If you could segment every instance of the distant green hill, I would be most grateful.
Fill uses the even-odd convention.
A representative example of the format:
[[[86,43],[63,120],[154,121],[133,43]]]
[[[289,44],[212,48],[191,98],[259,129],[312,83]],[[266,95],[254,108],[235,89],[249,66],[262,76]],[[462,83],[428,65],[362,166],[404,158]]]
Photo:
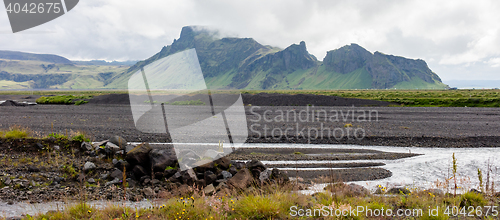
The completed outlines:
[[[63,57],[57,55],[45,54],[37,54],[21,52],[0,50],[0,59],[13,60],[28,60],[41,61],[50,63],[65,64],[71,64],[73,63],[69,60]]]
[[[430,70],[425,61],[419,59],[415,60],[397,56],[388,55],[378,52],[372,53],[356,44],[347,45],[338,49],[328,51],[323,61],[318,61],[316,57],[308,53],[305,42],[291,45],[284,49],[263,45],[251,38],[219,38],[216,33],[198,27],[188,26],[182,29],[179,39],[174,40],[172,44],[164,47],[157,53],[146,60],[140,61],[131,66],[112,65],[103,61],[78,61],[72,62],[62,57],[54,55],[41,55],[6,51],[0,51],[0,87],[0,89],[32,87],[33,88],[62,88],[87,89],[106,88],[127,89],[130,76],[145,66],[157,60],[187,49],[195,48],[205,80],[210,89],[252,89],[259,90],[282,89],[320,89],[324,90],[335,89],[441,89],[448,88],[435,73]]]

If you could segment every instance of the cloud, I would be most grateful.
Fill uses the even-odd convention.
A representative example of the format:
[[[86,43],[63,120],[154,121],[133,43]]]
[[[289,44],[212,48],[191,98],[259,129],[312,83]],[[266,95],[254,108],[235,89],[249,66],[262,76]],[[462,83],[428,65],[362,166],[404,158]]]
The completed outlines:
[[[413,58],[419,58],[428,61],[430,67],[444,72],[434,71],[440,75],[453,78],[453,71],[466,66],[473,67],[486,62],[493,68],[496,64],[492,57],[500,57],[500,27],[497,23],[500,19],[500,2],[494,0],[476,1],[451,0],[447,1],[367,1],[355,0],[351,1],[265,0],[240,1],[224,0],[151,0],[147,1],[115,0],[104,1],[87,0],[81,2],[69,13],[53,21],[19,34],[7,33],[10,28],[5,11],[0,9],[0,49],[57,54],[74,59],[138,60],[147,58],[160,50],[162,46],[171,44],[174,39],[178,38],[181,28],[188,25],[200,25],[219,30],[222,36],[252,37],[261,43],[285,48],[294,43],[305,41],[309,51],[321,60],[329,51],[351,43],[357,43],[372,52],[376,51]],[[484,66],[476,70],[486,71]]]

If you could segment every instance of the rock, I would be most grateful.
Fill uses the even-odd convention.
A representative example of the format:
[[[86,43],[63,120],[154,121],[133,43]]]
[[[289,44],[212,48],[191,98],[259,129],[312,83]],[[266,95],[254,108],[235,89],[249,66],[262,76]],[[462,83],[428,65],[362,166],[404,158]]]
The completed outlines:
[[[132,173],[133,172],[135,177],[137,178],[135,179],[140,179],[142,177],[147,175],[148,173],[145,168],[144,169],[141,165],[137,165],[132,169]]]
[[[86,181],[91,184],[93,184],[97,182],[92,178],[90,178]]]
[[[473,188],[473,190],[472,188],[469,192],[478,194],[482,194],[482,192],[478,190]]]
[[[439,196],[443,196],[444,194],[444,192],[440,189],[430,189],[423,191],[427,193],[432,193],[434,195]]]
[[[249,170],[247,169],[241,169],[238,173],[231,178],[227,183],[230,186],[235,187],[233,188],[243,189],[251,185],[253,179],[251,174]]]
[[[259,176],[259,180],[261,184],[268,182],[272,172],[270,169],[265,169],[267,170],[262,171]]]
[[[213,184],[210,184],[206,186],[203,190],[204,194],[207,195],[211,195],[215,192],[215,188],[214,188]]]
[[[106,183],[105,185],[106,187],[110,185],[115,185],[120,184],[120,179],[116,178],[114,179],[113,180]]]
[[[230,158],[229,160],[227,157],[223,157],[221,158],[220,158],[214,161],[214,164],[217,164],[217,168],[218,167],[223,170],[228,170],[231,164]]]
[[[204,175],[204,179],[206,183],[207,184],[211,184],[216,181],[217,177],[212,171],[205,171]]]
[[[127,178],[126,180],[128,184],[128,187],[132,188],[136,186],[137,184],[138,183],[134,180],[130,178]]]
[[[203,157],[206,157],[214,159],[218,157],[219,157],[219,152],[215,151],[215,150],[210,149],[206,151]]]
[[[40,172],[40,168],[33,166],[29,166],[28,169],[29,172]]]
[[[59,151],[60,150],[60,146],[56,145],[54,145],[53,148],[54,150]]]
[[[348,185],[347,184],[347,189],[350,194],[350,195],[357,196],[365,196],[370,194],[370,191],[364,187],[360,185],[352,183]]]
[[[120,170],[115,168],[111,173],[108,178],[115,179],[123,179],[123,172]]]
[[[175,174],[171,176],[168,180],[169,181],[173,183],[176,183],[181,181],[182,175],[180,172],[176,172]]]
[[[221,183],[218,184],[220,185],[217,185],[216,190],[226,189],[229,188],[225,182],[221,182]]]
[[[87,142],[82,142],[81,145],[80,149],[84,152],[87,151],[91,151],[93,148],[92,144],[91,144]]]
[[[118,164],[118,161],[115,157],[112,161],[112,164],[115,165],[116,165],[117,162]]]
[[[184,184],[180,186],[174,191],[173,195],[176,196],[186,196],[192,193],[193,191],[192,187],[189,186],[185,184]]]
[[[108,141],[109,140],[103,140],[105,141],[98,142],[93,144],[93,145],[95,148],[99,148],[101,146],[105,146]]]
[[[167,169],[169,170],[165,170],[163,173],[163,176],[168,179],[169,178],[174,175],[177,171],[177,169]]]
[[[401,193],[405,194],[405,195],[410,193],[411,192],[407,189],[402,187],[395,187],[390,189],[386,192],[389,194],[401,194]]]
[[[55,177],[53,180],[53,182],[58,183],[64,182],[65,180],[65,178],[61,177]]]
[[[228,179],[232,178],[233,175],[229,172],[224,170],[221,172],[221,173],[224,180],[228,180]]]
[[[148,187],[144,189],[143,188],[143,193],[145,196],[146,197],[150,198],[154,196],[155,192],[149,187]]]
[[[148,143],[143,143],[138,145],[127,153],[126,158],[127,162],[128,162],[133,165],[141,164],[149,164],[149,153],[152,149]]]
[[[233,175],[235,175],[238,171],[235,166],[231,166],[229,169],[229,172]]]
[[[182,176],[182,180],[184,184],[193,185],[198,179],[196,174],[193,169],[189,169],[184,172]]]
[[[121,160],[117,160],[115,164],[114,162],[114,167],[119,169],[123,171],[124,170],[124,166],[128,171],[130,168],[130,164],[126,161],[119,159]]]
[[[238,170],[242,169],[242,168],[246,167],[246,163],[244,162],[231,161],[232,166],[230,167],[234,167]]]
[[[43,150],[44,148],[44,147],[41,143],[37,143],[33,145],[35,146],[34,147],[38,148],[39,150]]]
[[[257,160],[252,160],[248,162],[247,161],[246,167],[250,170],[255,169],[259,169],[261,172],[265,170],[266,169],[265,165],[261,162]]]
[[[288,176],[285,172],[280,171],[280,170],[275,168],[274,170],[273,168],[271,175],[271,179],[277,180],[276,181],[280,184],[285,183],[289,181],[289,177]]]
[[[153,179],[152,181],[151,179],[151,184],[154,185],[156,185],[160,183],[160,180],[158,179]]]
[[[114,135],[116,136],[112,136],[109,140],[109,142],[110,142],[117,146],[121,149],[125,149],[126,145],[127,147],[127,141],[122,137],[118,136]]]
[[[108,179],[109,174],[101,174],[100,177],[100,179],[104,180]]]
[[[11,181],[10,177],[6,176],[5,178],[4,176],[3,183],[4,185],[9,186],[11,184],[12,180]]]
[[[105,152],[108,154],[114,154],[118,151],[120,150],[119,146],[116,145],[110,142],[107,142],[105,146]]]
[[[87,171],[85,172],[92,170],[96,168],[96,165],[93,163],[89,161],[88,161],[84,164],[83,169],[83,171]]]
[[[154,171],[157,172],[163,172],[168,167],[174,167],[177,162],[177,158],[174,151],[169,149],[154,149],[149,152],[149,158]]]
[[[147,182],[151,181],[150,180],[150,177],[148,176],[142,176],[139,180],[140,183],[144,183],[147,181],[145,180],[149,180]]]
[[[124,150],[125,150],[125,153],[127,153],[133,149],[134,147],[135,149],[135,146],[130,144],[126,145],[126,146]]]

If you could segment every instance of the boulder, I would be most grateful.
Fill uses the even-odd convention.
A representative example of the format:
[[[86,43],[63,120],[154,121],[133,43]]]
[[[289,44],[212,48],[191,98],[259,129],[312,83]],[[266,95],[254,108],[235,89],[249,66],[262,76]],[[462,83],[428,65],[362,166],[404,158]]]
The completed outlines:
[[[148,173],[145,168],[140,165],[135,165],[133,169],[132,170],[133,173],[136,178],[136,179],[140,179],[142,177],[147,175]]]
[[[154,171],[157,172],[163,172],[168,167],[174,167],[177,162],[177,158],[174,151],[169,149],[154,149],[149,152],[149,158]]]
[[[108,178],[113,179],[117,178],[118,179],[123,179],[123,172],[120,170],[115,168],[108,177]]]
[[[92,178],[90,178],[86,181],[91,184],[93,184],[97,182]]]
[[[402,193],[406,195],[410,193],[411,192],[407,189],[402,187],[395,187],[390,189],[386,192],[389,194],[400,194]]]
[[[288,175],[284,172],[280,171],[280,170],[275,168],[275,169],[272,170],[271,175],[271,179],[277,180],[276,181],[280,184],[285,183],[289,181],[289,179]]]
[[[176,172],[175,174],[168,178],[168,182],[169,181],[173,183],[177,183],[181,181],[182,175],[180,172]]]
[[[232,178],[233,175],[229,172],[224,170],[221,172],[222,177],[224,180],[228,180],[228,179]]]
[[[190,170],[186,170],[182,175],[182,180],[184,184],[193,185],[198,179],[196,174],[193,169],[188,169]]]
[[[252,160],[248,162],[247,161],[246,167],[251,170],[254,169],[260,169],[261,172],[265,170],[266,168],[266,166],[261,162],[257,160]]]
[[[149,187],[148,187],[144,189],[143,188],[143,193],[145,197],[150,198],[154,196],[155,192]]]
[[[164,171],[163,174],[165,178],[169,178],[175,174],[178,170],[176,169],[168,169]]]
[[[121,183],[120,180],[121,179],[116,178],[114,179],[113,180],[106,183],[105,185],[106,187],[110,185],[117,185]]]
[[[12,181],[10,177],[6,176],[5,178],[4,176],[3,183],[4,185],[9,186],[10,185]]]
[[[116,145],[110,142],[107,142],[105,146],[105,150],[106,154],[114,154],[121,149]]]
[[[128,162],[133,165],[134,165],[141,164],[139,165],[149,164],[149,153],[152,149],[148,143],[143,143],[138,145],[127,153],[126,158],[127,162]]]
[[[89,161],[88,161],[84,164],[83,169],[83,171],[87,172],[88,171],[92,170],[96,168],[96,165],[93,163]]]
[[[214,161],[214,164],[217,164],[217,167],[223,170],[228,170],[231,164],[230,158],[229,160],[227,157],[223,157],[221,158],[220,158]]]
[[[236,167],[232,166],[231,166],[228,171],[233,175],[235,175],[238,171]]]
[[[112,136],[109,140],[109,142],[110,142],[117,146],[121,149],[125,149],[125,148],[127,145],[127,141],[122,137],[115,135],[116,136]]]
[[[105,141],[98,142],[93,144],[93,145],[95,148],[99,148],[101,146],[105,146],[108,141],[109,140],[103,140]]]
[[[262,171],[259,176],[259,180],[261,184],[268,182],[270,177],[272,173],[272,170],[268,169],[267,169],[263,171]]]
[[[205,171],[204,176],[204,177],[206,184],[210,184],[214,183],[217,179],[217,176],[211,171]]]
[[[227,185],[231,186],[235,188],[242,189],[246,188],[251,185],[251,184],[253,180],[252,175],[248,169],[242,169],[239,171],[228,181],[227,180]]]
[[[123,170],[125,166],[126,170],[130,170],[131,167],[129,163],[128,162],[121,159],[119,160],[118,160],[115,162],[117,163],[113,162],[115,168],[117,168],[123,171]],[[113,161],[116,160],[115,158]]]
[[[207,195],[212,195],[215,191],[215,186],[214,188],[213,184],[210,184],[206,186],[203,190],[204,194]]]
[[[370,194],[370,191],[364,187],[360,185],[352,183],[348,185],[347,184],[347,189],[350,194],[350,195],[357,196],[365,196]]]
[[[87,151],[91,151],[93,148],[92,144],[91,144],[87,142],[82,142],[81,145],[80,149],[84,152]]]

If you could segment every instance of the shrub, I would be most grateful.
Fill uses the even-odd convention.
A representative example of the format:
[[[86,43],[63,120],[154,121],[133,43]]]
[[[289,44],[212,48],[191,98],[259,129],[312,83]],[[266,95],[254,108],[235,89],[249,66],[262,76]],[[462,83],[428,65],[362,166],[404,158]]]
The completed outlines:
[[[76,101],[74,105],[78,105],[76,106],[83,104],[88,103],[88,101],[82,100],[78,100],[80,101]]]
[[[90,139],[85,137],[85,135],[83,134],[79,134],[77,135],[73,137],[72,136],[72,141],[83,142],[90,142]]]
[[[470,192],[466,193],[461,196],[460,207],[467,207],[471,206],[475,207],[482,206],[486,205],[486,201],[482,195],[482,194],[479,193]]]
[[[278,216],[280,212],[280,205],[278,201],[274,201],[270,198],[265,196],[255,195],[249,195],[237,201],[235,205],[235,212],[239,218],[262,219],[272,219]]]
[[[4,137],[7,138],[24,138],[28,137],[30,132],[29,133],[28,129],[19,127],[18,126],[14,126],[14,127],[9,128],[9,130],[5,132]]]
[[[68,137],[64,135],[56,133],[50,133],[48,136],[48,137],[52,137],[58,139],[68,139]]]

